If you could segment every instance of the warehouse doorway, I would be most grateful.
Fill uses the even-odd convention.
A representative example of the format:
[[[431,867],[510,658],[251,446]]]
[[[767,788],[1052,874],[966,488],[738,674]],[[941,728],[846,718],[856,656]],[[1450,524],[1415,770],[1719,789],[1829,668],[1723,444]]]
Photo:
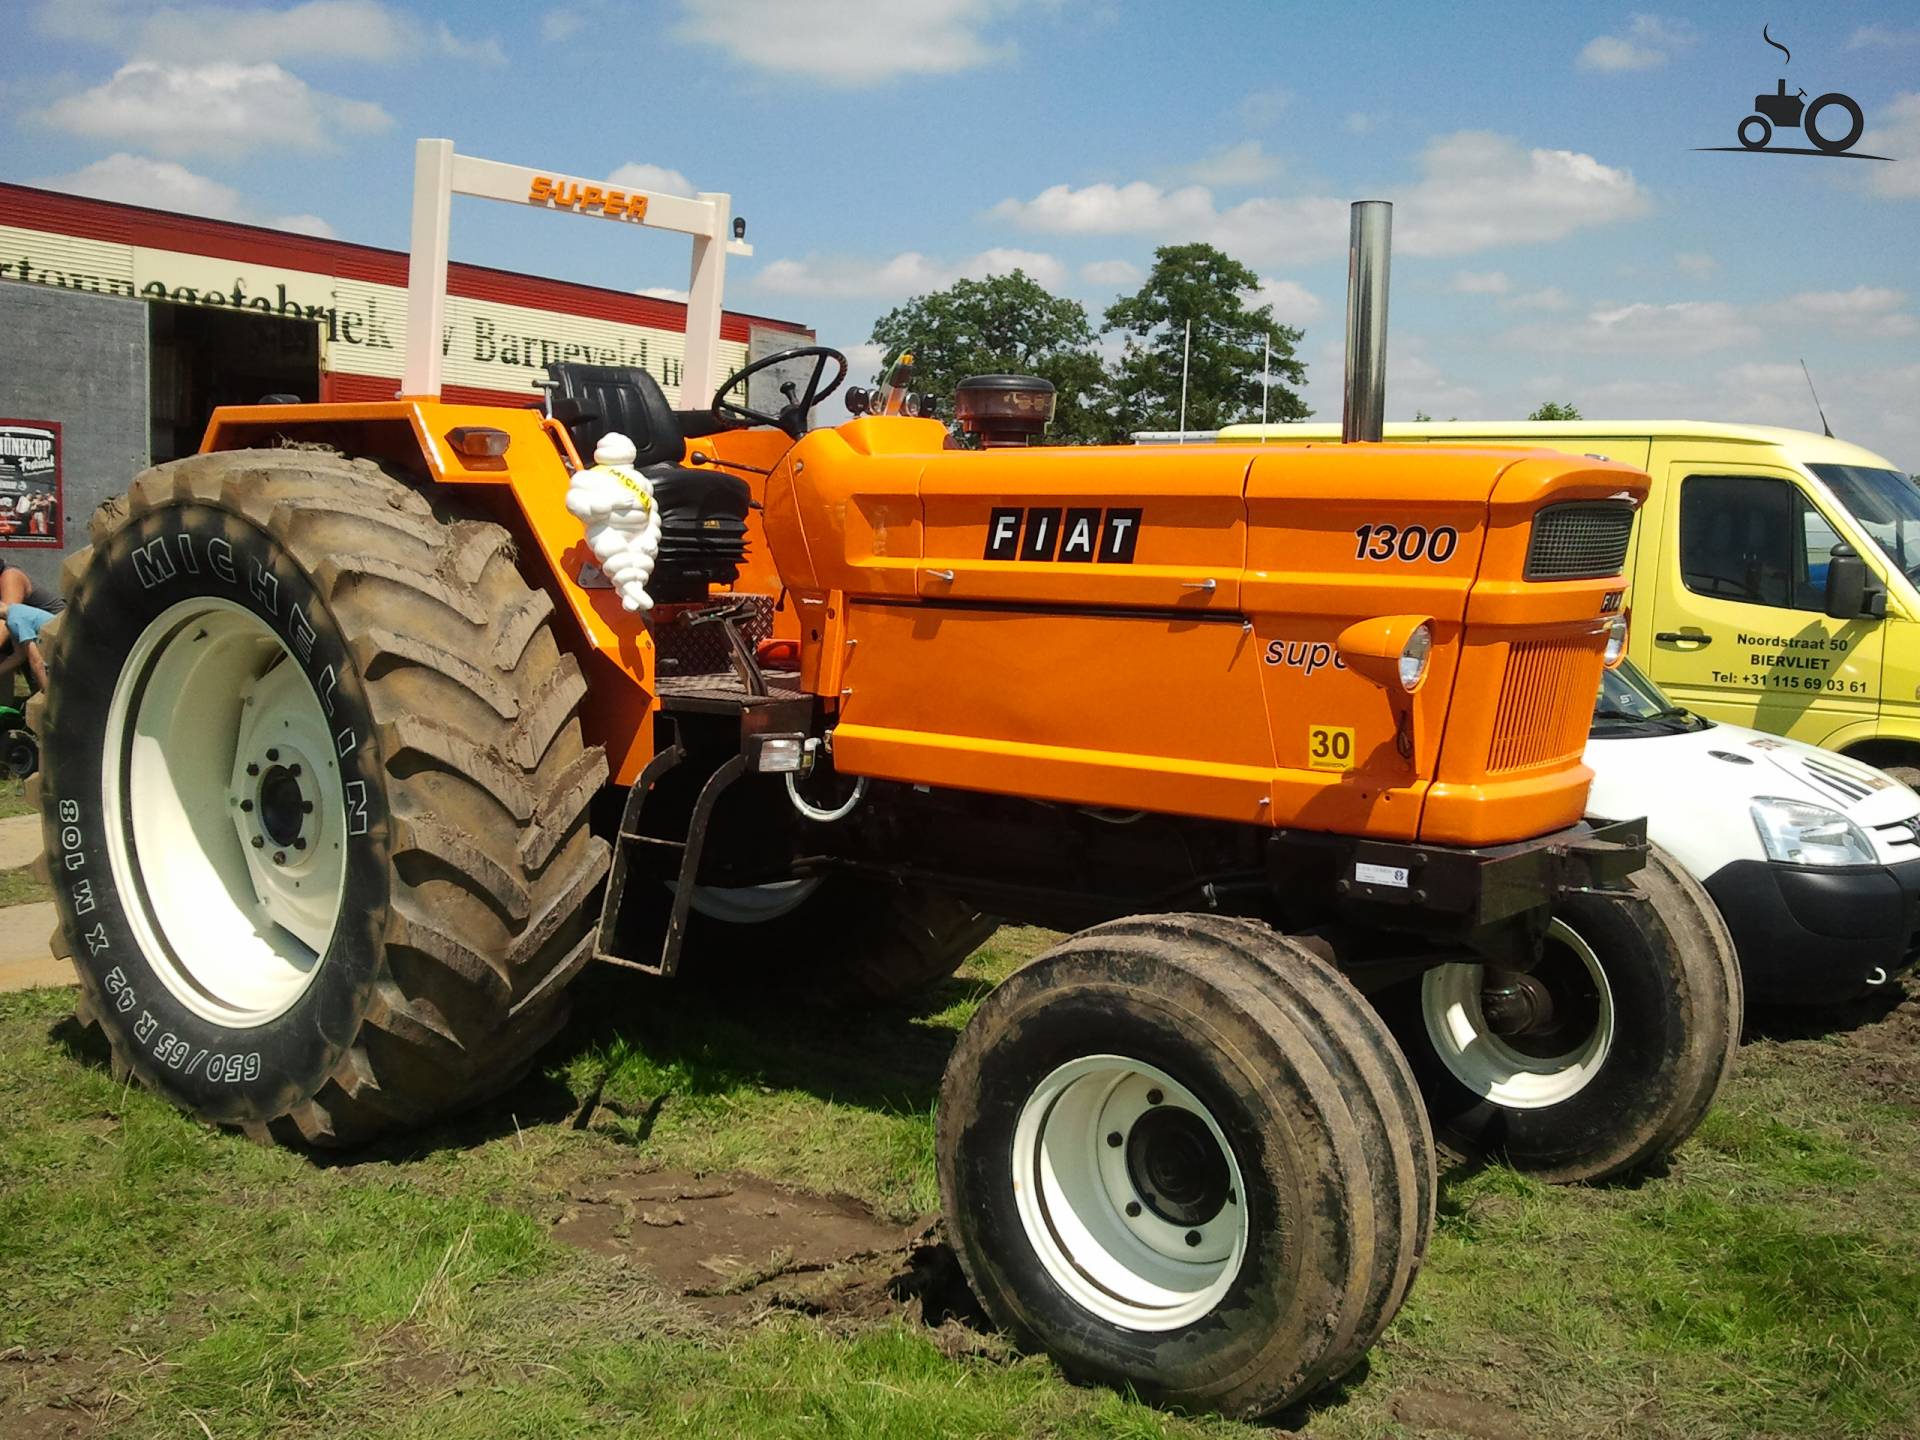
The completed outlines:
[[[213,410],[221,405],[256,404],[266,395],[290,395],[308,403],[320,399],[321,331],[319,322],[274,314],[157,301],[149,303],[150,461],[156,464],[197,452]]]

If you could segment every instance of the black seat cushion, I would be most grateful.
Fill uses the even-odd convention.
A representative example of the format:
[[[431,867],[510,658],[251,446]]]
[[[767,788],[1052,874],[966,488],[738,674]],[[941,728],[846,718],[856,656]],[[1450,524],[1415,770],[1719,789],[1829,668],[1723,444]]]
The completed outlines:
[[[751,489],[743,479],[717,471],[660,465],[645,470],[660,514],[661,536],[651,589],[655,599],[665,603],[704,600],[710,584],[734,584],[748,545],[746,524],[751,502]]]
[[[557,362],[546,367],[552,382],[552,414],[566,426],[583,463],[591,465],[599,441],[611,432],[627,435],[637,449],[635,465],[641,468],[680,461],[684,452],[684,434],[658,382],[644,369]]]

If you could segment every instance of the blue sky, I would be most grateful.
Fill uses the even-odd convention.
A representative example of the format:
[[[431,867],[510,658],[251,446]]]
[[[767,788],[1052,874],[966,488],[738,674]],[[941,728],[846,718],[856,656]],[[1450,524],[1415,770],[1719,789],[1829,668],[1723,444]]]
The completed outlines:
[[[433,5],[412,1],[0,0],[0,177],[405,248],[412,139],[444,134],[466,153],[602,176],[731,191],[758,253],[729,270],[730,305],[807,323],[865,367],[872,319],[914,293],[1018,264],[1095,312],[1138,283],[1157,245],[1207,238],[1252,266],[1281,317],[1304,327],[1310,405],[1338,418],[1346,201],[1397,201],[1388,415],[1513,416],[1548,398],[1574,401],[1590,416],[1663,414],[1818,426],[1797,363],[1810,365],[1836,431],[1920,471],[1920,4],[1693,5],[1683,14],[1618,5],[1312,5],[1114,0],[579,0]],[[453,225],[455,257],[625,288],[684,286],[681,243],[461,201]],[[1859,100],[1868,131],[1857,147],[1896,162],[1712,153],[1781,75],[1813,96],[1837,89]],[[1793,52],[1790,63],[1761,39],[1762,22]]]

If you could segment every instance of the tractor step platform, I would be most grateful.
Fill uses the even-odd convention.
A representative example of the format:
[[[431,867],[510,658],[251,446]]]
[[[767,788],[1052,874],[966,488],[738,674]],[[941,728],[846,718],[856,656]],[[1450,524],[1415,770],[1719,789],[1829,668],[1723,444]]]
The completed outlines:
[[[690,675],[661,675],[656,678],[656,695],[663,709],[671,712],[732,713],[755,706],[797,702],[810,705],[812,697],[799,688],[799,674],[791,671],[765,670],[766,695],[755,695],[737,674],[727,671]]]

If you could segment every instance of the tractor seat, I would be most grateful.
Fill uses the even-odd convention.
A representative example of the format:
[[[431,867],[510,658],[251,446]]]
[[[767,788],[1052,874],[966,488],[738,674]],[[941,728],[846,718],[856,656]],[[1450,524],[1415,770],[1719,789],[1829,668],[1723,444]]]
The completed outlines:
[[[636,468],[680,462],[684,452],[684,434],[657,380],[644,369],[557,362],[546,367],[550,378],[551,413],[566,426],[583,463],[590,465],[600,440],[610,433],[625,434],[636,446]]]
[[[548,365],[552,415],[566,426],[582,461],[589,465],[601,439],[613,432],[626,435],[637,449],[634,464],[650,480],[663,527],[650,593],[664,604],[705,600],[711,585],[732,585],[745,556],[751,491],[746,481],[718,470],[681,466],[687,437],[733,427],[709,412],[671,410],[657,380],[643,369],[566,363]]]

